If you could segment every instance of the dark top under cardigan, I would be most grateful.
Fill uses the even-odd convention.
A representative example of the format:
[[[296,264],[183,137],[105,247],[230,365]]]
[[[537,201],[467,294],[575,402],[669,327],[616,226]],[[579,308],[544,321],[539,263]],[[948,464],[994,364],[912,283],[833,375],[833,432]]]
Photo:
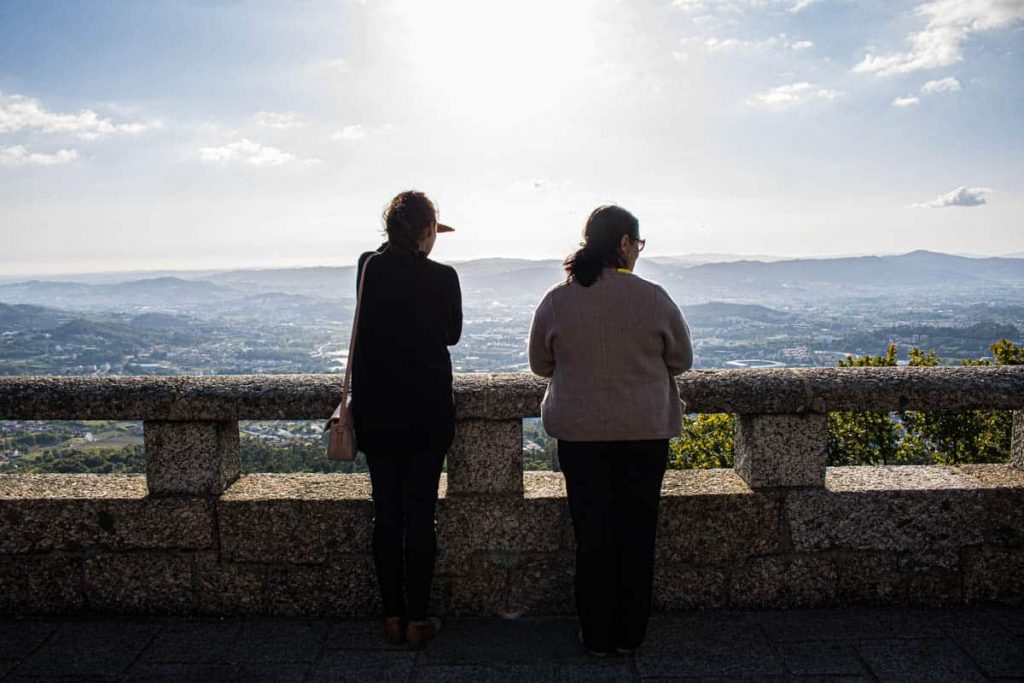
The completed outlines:
[[[359,450],[370,455],[447,451],[453,438],[455,416],[451,362],[448,347],[458,342],[462,328],[461,290],[456,270],[431,260],[421,253],[410,259],[399,259],[386,248],[369,262],[364,286],[354,362],[352,368],[352,405]],[[357,283],[365,262],[373,251],[360,256],[357,271]]]

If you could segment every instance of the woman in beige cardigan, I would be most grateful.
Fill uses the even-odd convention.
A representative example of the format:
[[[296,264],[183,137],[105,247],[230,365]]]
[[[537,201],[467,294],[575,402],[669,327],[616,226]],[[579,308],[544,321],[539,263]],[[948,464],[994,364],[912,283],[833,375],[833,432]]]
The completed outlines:
[[[673,377],[692,366],[691,335],[680,310],[661,286],[631,273],[645,242],[640,238],[637,218],[619,206],[601,206],[591,214],[584,229],[584,244],[564,261],[567,279],[548,290],[536,310],[530,332],[529,357],[532,372],[551,379],[542,404],[543,427],[558,440],[558,457],[565,476],[577,547],[575,593],[581,626],[580,639],[593,655],[631,651],[642,644],[651,607],[655,541],[660,491],[668,456],[668,440],[681,432],[682,406]]]

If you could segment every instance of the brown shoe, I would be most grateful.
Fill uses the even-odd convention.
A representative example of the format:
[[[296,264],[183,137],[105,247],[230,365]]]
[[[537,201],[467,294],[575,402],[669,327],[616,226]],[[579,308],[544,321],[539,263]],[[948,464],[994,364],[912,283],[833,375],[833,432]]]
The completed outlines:
[[[387,617],[385,620],[385,628],[388,641],[393,644],[399,645],[405,642],[405,626],[403,618],[399,616]]]
[[[410,621],[406,627],[405,633],[406,641],[411,649],[418,649],[423,647],[427,641],[435,637],[441,631],[441,620],[436,617],[430,617],[420,621]]]

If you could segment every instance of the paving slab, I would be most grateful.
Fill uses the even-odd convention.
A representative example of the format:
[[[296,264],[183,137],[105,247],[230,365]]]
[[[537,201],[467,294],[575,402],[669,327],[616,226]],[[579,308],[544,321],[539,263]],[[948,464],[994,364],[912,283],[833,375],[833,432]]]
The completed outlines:
[[[864,675],[868,673],[861,664],[855,651],[850,643],[837,641],[796,641],[779,643],[775,648],[789,673],[799,676],[814,675],[830,676],[835,675]]]
[[[372,620],[358,620],[344,621],[332,623],[324,644],[324,649],[328,651],[339,650],[405,650],[406,646],[391,644],[386,638],[382,618]]]
[[[767,676],[781,676],[785,673],[782,664],[775,656],[762,635],[756,632],[751,633],[738,631],[731,642],[724,641],[718,636],[700,639],[677,640],[671,649],[662,647],[656,649],[643,646],[635,656],[637,669],[642,677],[663,677],[728,676],[734,677]]]
[[[610,683],[618,681],[635,681],[640,680],[633,663],[631,657],[615,657],[599,664],[565,665],[558,667],[558,679],[560,683]]]
[[[495,666],[467,665],[422,666],[418,668],[413,678],[418,683],[458,683],[471,680],[475,683],[524,683],[550,681],[556,681],[556,670],[553,666],[535,665],[504,664]]]
[[[969,658],[962,653],[953,642],[947,639],[929,639],[925,640],[889,640],[863,641],[854,645],[873,674],[883,683],[890,681],[955,681],[962,683],[987,680]]]
[[[958,645],[989,677],[1011,677],[1024,675],[1024,637],[1006,629],[1000,613],[981,611],[959,611],[937,616],[937,622],[942,625],[947,637]]]
[[[146,649],[140,660],[147,663],[169,662],[174,663],[225,663],[230,662],[231,651],[241,629],[241,623],[236,621],[213,620],[207,621],[192,621],[171,622],[159,633]]]
[[[720,611],[658,614],[651,619],[647,641],[634,655],[595,659],[575,640],[579,622],[572,616],[526,618],[521,620],[471,619],[448,621],[441,635],[418,653],[386,643],[378,619],[316,620],[301,618],[190,619],[186,618],[0,618],[0,679],[5,683],[20,681],[140,681],[144,680],[288,682],[342,680],[405,680],[561,681],[712,680],[887,681],[918,680],[1024,680],[1024,609],[992,607],[930,610],[888,609],[804,610],[785,612]]]
[[[1020,637],[1024,637],[1024,608],[1016,609],[1004,609],[997,612],[996,613],[1004,624],[1007,633]]]
[[[61,622],[50,619],[40,619],[24,618],[21,619],[0,620],[0,660],[24,658],[54,633]]]
[[[117,676],[131,664],[163,627],[163,621],[113,619],[74,621],[63,623],[55,634],[25,660],[13,673],[14,679],[35,677],[52,678],[60,676],[97,677],[101,678]]]
[[[312,663],[274,662],[259,662],[257,663],[246,663],[241,666],[237,679],[237,683],[301,683],[306,680],[309,672],[312,667]]]
[[[759,623],[768,637],[775,642],[826,640],[824,641],[857,640],[868,638],[912,638],[943,637],[944,633],[932,614],[926,611],[912,610],[897,611],[882,609],[859,609],[841,610],[798,610],[757,612],[752,618]]]
[[[116,683],[121,679],[117,676],[113,675],[102,675],[98,674],[88,675],[75,675],[55,677],[47,675],[35,676],[37,675],[24,675],[16,671],[4,679],[4,683],[106,683]]]
[[[709,611],[705,612],[664,613],[653,615],[649,621],[644,651],[657,650],[663,647],[668,647],[682,640],[720,640],[724,642],[733,642],[737,632],[759,633],[759,626],[752,613],[729,611]]]
[[[350,651],[335,651],[326,653],[313,672],[309,680],[315,683],[322,683],[340,681],[350,681],[362,683],[366,681],[381,681],[385,682],[398,681],[408,681],[412,673],[416,658],[416,653],[408,651],[404,652]]]
[[[281,662],[310,662],[318,656],[330,626],[328,622],[321,620],[293,619],[259,619],[245,620],[229,656],[229,661],[254,662],[276,661]]]
[[[238,675],[234,665],[226,664],[191,663],[187,664],[177,663],[158,663],[135,666],[124,680],[130,683],[152,682],[157,683],[201,682],[218,683],[233,683]]]
[[[575,618],[555,617],[507,621],[492,619],[469,619],[447,623],[438,638],[428,644],[421,654],[423,665],[468,664],[490,665],[495,664],[537,664],[548,665],[561,662],[588,662],[588,656],[577,640],[578,624]]]

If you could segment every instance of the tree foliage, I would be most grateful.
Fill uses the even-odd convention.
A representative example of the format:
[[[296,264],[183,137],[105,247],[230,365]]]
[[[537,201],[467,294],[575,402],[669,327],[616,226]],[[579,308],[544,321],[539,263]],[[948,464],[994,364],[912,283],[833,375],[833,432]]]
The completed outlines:
[[[942,464],[988,463],[1005,461],[1010,453],[1012,430],[1012,412],[992,410],[908,412],[901,416],[906,426],[906,436],[902,445],[907,459]],[[1024,364],[1024,347],[1019,347],[1003,338],[990,346],[994,359],[964,360],[961,365],[970,366],[1009,365]],[[910,364],[917,366],[938,366],[941,360],[931,351],[923,352],[918,349],[910,349]]]
[[[833,412],[828,414],[828,438],[827,443],[828,465],[891,464],[897,462],[902,431],[886,412]],[[867,355],[857,358],[850,356],[838,362],[836,367],[896,367],[896,344],[889,344],[885,354],[878,356]]]
[[[680,437],[670,440],[669,467],[676,469],[732,468],[734,460],[734,443],[733,439],[735,416],[728,414],[699,414],[695,416],[684,416]]]
[[[829,465],[951,464],[1006,462],[1010,453],[1012,433],[1012,412],[996,410],[965,410],[967,411],[833,412],[828,415],[827,455]],[[732,467],[734,419],[729,415],[707,415],[685,416],[680,436],[670,442],[669,467],[679,469]],[[1002,338],[990,346],[992,359],[964,360],[963,366],[1024,365],[1024,347]],[[893,367],[897,365],[897,345],[891,344],[881,356],[849,357],[837,363],[838,367]],[[941,358],[933,351],[914,348],[909,351],[909,365],[913,367],[941,366]]]

